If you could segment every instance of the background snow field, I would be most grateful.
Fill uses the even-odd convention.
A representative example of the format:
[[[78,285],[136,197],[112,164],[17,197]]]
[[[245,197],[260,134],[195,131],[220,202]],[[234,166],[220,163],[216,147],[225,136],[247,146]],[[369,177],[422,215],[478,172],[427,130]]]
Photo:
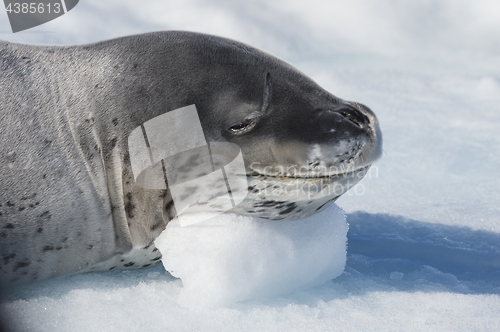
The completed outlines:
[[[15,331],[368,331],[500,331],[500,176],[500,6],[497,1],[434,0],[270,1],[240,1],[152,0],[145,2],[126,0],[82,0],[71,12],[51,22],[17,34],[11,34],[6,12],[0,11],[0,38],[20,42],[54,44],[77,44],[148,31],[175,29],[204,32],[236,39],[262,49],[291,63],[338,97],[367,104],[378,115],[384,137],[384,154],[361,182],[336,202],[346,212],[349,225],[346,268],[340,276],[321,285],[286,294],[261,297],[222,307],[194,309],[181,306],[182,282],[168,274],[162,266],[151,269],[82,274],[10,289],[0,293],[0,312],[4,325]]]

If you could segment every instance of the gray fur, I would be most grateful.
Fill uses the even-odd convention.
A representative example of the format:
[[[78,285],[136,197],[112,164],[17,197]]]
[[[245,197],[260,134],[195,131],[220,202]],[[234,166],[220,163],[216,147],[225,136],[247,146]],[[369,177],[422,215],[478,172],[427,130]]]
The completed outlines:
[[[132,175],[126,140],[131,131],[146,121],[171,110],[193,104],[197,107],[207,142],[233,142],[240,146],[247,166],[250,194],[234,212],[254,215],[270,219],[295,219],[308,216],[324,208],[361,178],[369,165],[380,155],[381,137],[375,115],[363,105],[346,102],[328,93],[306,76],[281,60],[243,44],[218,37],[186,32],[159,32],[127,37],[81,46],[32,46],[0,42],[0,247],[0,285],[12,285],[93,270],[108,270],[116,268],[137,268],[158,264],[161,257],[152,242],[177,213],[168,190],[146,190],[136,186]],[[297,184],[326,183],[312,198],[293,189]],[[305,175],[276,170],[284,166],[305,169]],[[228,130],[241,122],[252,123],[248,131]],[[279,193],[263,190],[277,185],[292,189]],[[324,191],[336,183],[344,185],[342,192]],[[333,171],[318,175],[319,166]],[[337,171],[346,167],[355,171],[348,173]]]

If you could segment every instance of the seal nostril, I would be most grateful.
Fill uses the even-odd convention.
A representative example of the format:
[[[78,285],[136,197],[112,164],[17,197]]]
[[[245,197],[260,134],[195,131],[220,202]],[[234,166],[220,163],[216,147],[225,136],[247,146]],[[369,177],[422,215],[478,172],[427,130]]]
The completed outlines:
[[[344,108],[342,109],[336,111],[336,112],[357,126],[361,128],[362,128],[369,124],[369,120],[367,116],[360,111],[354,108]]]
[[[350,121],[357,125],[358,127],[362,127],[361,123],[353,116],[349,113],[345,111],[339,111],[337,112],[346,118]]]
[[[370,126],[370,120],[364,113],[364,112],[350,105],[344,104],[337,104],[335,108],[315,110],[310,119],[312,123],[318,123],[323,133],[332,133],[337,131],[340,129],[347,130],[346,125],[350,127],[354,126],[360,129],[364,130]]]

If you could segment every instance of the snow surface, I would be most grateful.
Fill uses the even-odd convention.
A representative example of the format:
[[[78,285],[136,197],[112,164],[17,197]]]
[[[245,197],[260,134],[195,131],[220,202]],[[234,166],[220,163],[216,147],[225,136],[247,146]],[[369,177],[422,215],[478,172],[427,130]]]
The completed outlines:
[[[197,220],[205,220],[186,227],[181,227],[178,218],[171,221],[165,230],[155,241],[156,246],[162,254],[163,267],[173,276],[181,279],[183,286],[179,298],[179,304],[192,308],[204,308],[212,306],[228,306],[241,301],[286,294],[296,290],[320,285],[339,276],[343,272],[346,262],[347,226],[344,212],[334,203],[330,207],[312,217],[301,220],[269,222],[269,220],[227,213],[208,219],[206,214],[196,214],[184,216]]]
[[[385,0],[319,1],[182,1],[82,0],[69,14],[36,28],[12,35],[5,14],[0,14],[1,39],[30,43],[75,44],[148,31],[174,29],[206,32],[240,40],[285,59],[339,97],[364,103],[374,110],[379,118],[384,137],[384,155],[363,181],[336,202],[346,211],[349,225],[346,269],[342,275],[322,285],[284,295],[249,300],[225,307],[195,310],[179,305],[182,282],[165,272],[163,267],[141,270],[83,274],[10,289],[1,293],[0,308],[5,324],[16,331],[148,331],[309,331],[358,330],[495,331],[500,329],[500,176],[500,56],[500,9],[497,1],[434,0],[410,1]]]

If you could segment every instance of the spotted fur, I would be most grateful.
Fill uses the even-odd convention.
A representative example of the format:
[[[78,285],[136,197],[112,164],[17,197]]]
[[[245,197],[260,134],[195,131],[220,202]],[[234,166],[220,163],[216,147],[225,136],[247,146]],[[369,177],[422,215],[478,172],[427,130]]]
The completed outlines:
[[[150,267],[159,263],[162,258],[152,243],[178,213],[169,190],[148,190],[137,186],[132,173],[127,138],[136,127],[168,111],[195,104],[207,143],[230,142],[240,146],[246,167],[249,195],[233,212],[275,220],[303,218],[323,209],[362,177],[372,161],[381,154],[381,135],[375,115],[365,106],[343,100],[325,91],[309,78],[288,64],[254,48],[228,39],[194,33],[169,31],[126,37],[87,45],[62,47],[23,45],[0,41],[0,282],[2,286],[20,284],[83,272]],[[275,171],[282,166],[305,167],[306,173],[299,176]],[[317,168],[339,166],[340,170],[318,173]],[[188,173],[197,160],[188,160],[183,166]],[[193,191],[202,190],[201,186],[194,186]]]

